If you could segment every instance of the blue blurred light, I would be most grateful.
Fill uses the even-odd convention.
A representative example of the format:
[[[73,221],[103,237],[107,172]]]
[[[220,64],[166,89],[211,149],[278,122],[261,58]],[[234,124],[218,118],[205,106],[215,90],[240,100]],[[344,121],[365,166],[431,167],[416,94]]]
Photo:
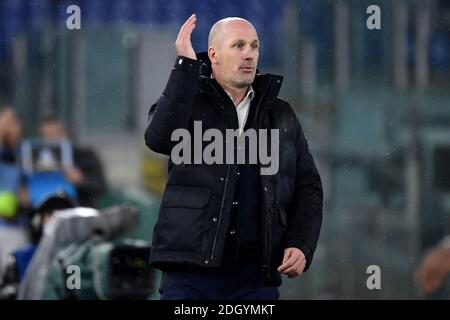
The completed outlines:
[[[450,43],[449,45],[450,40],[448,34],[442,33],[437,33],[432,36],[431,40],[430,57],[432,65],[436,65],[437,67],[444,68],[448,68],[450,65]]]

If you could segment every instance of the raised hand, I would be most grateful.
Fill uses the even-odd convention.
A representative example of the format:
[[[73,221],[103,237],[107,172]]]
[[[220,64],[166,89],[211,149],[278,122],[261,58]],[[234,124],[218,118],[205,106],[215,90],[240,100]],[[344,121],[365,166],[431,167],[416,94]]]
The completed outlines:
[[[176,50],[178,55],[186,57],[192,59],[196,60],[196,55],[191,42],[191,35],[196,25],[196,15],[192,14],[181,27],[177,38],[175,44]]]

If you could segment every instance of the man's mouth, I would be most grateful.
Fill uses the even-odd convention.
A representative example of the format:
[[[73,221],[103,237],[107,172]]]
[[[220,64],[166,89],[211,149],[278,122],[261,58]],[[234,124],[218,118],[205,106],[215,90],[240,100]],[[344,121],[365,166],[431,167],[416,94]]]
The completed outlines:
[[[252,72],[255,70],[254,67],[250,66],[241,66],[239,69],[245,72],[251,73]]]

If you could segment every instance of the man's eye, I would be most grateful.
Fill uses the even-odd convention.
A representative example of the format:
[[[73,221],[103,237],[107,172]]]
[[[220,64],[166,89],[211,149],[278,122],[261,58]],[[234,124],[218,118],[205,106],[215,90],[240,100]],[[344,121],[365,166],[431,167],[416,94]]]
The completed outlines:
[[[257,44],[253,44],[252,47],[253,49],[257,49],[258,47],[258,45]]]
[[[244,44],[242,43],[238,43],[237,46],[239,48],[243,48],[244,46]]]

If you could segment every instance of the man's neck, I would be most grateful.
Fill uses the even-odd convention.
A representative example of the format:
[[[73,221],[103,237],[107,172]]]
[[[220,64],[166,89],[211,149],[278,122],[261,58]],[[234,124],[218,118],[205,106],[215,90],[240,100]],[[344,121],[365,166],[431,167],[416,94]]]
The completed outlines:
[[[225,91],[230,94],[235,105],[236,106],[238,106],[244,99],[248,91],[249,87],[249,86],[244,87],[242,88],[238,88],[232,87],[219,80],[216,77],[216,80]]]
[[[236,106],[238,106],[244,99],[248,91],[249,87],[250,86],[247,86],[243,88],[236,88],[227,86],[219,83],[225,91],[229,93],[230,94],[235,105]]]

